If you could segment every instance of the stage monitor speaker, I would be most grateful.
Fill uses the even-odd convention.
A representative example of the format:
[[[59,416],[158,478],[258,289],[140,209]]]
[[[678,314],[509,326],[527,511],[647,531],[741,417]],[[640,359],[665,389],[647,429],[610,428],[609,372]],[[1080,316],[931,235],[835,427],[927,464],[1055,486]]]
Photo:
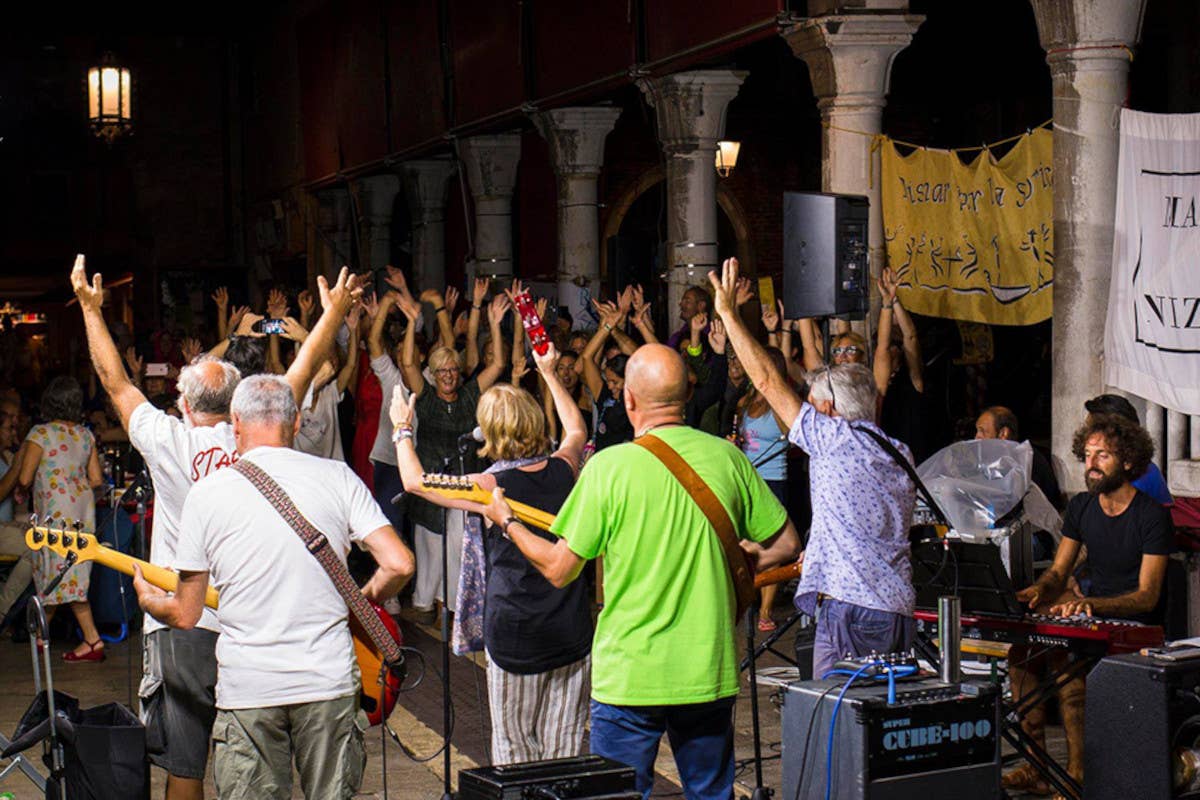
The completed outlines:
[[[1104,658],[1088,675],[1086,686],[1083,800],[1130,800],[1134,798],[1200,798],[1197,751],[1200,746],[1200,658],[1170,662],[1134,653]]]
[[[868,248],[868,198],[859,196],[785,191],[783,229],[783,300],[786,319],[847,315],[853,318],[862,318],[868,310],[870,283]]]
[[[602,756],[590,754],[578,756],[532,762],[480,767],[459,771],[459,800],[534,800],[538,798],[557,798],[561,800],[640,800],[641,794],[635,790],[635,769]]]
[[[896,682],[896,703],[887,703],[888,686],[856,681],[838,701],[846,679],[794,682],[785,687],[782,710],[782,790],[779,796],[785,800],[826,797],[828,748],[833,747],[831,799],[838,800],[930,800],[937,798],[996,800],[1000,797],[999,707],[997,690],[994,684],[948,684],[930,678]],[[831,739],[830,726],[835,708],[839,711]]]

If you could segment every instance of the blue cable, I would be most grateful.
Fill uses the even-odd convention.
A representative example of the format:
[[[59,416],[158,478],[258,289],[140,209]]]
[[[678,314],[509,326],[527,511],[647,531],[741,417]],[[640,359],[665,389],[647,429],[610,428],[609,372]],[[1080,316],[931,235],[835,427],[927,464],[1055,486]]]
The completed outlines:
[[[833,771],[832,767],[835,731],[837,718],[843,698],[852,684],[868,670],[877,667],[884,669],[888,683],[888,705],[895,704],[895,682],[897,677],[906,677],[916,673],[919,668],[909,665],[899,667],[880,661],[866,663],[856,671],[852,672],[846,669],[835,669],[825,673],[821,679],[825,679],[835,675],[848,675],[849,677],[836,699],[830,725],[827,747],[826,784],[825,800],[831,800]],[[875,675],[873,679],[880,679],[885,676]]]

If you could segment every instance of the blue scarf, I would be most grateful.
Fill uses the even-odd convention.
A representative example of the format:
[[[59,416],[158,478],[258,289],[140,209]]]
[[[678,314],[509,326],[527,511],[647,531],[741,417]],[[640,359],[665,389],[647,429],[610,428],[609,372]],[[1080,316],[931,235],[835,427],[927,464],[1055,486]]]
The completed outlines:
[[[466,513],[464,525],[463,547],[451,641],[452,650],[457,656],[484,650],[483,629],[483,616],[487,577],[487,565],[484,547],[484,532],[483,519],[479,514]],[[546,460],[548,455],[529,458],[496,461],[484,471],[490,474],[526,466]]]

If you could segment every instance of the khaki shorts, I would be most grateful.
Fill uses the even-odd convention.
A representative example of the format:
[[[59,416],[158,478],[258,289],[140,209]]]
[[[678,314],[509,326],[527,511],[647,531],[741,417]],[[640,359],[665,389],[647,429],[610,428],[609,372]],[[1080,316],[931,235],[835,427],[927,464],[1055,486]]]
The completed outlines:
[[[367,726],[366,714],[359,709],[358,692],[340,698],[293,705],[251,709],[219,710],[213,727],[213,762],[214,782],[219,800],[289,800],[292,795],[292,760],[294,756],[306,800],[351,800],[361,785],[366,758],[363,734]]]

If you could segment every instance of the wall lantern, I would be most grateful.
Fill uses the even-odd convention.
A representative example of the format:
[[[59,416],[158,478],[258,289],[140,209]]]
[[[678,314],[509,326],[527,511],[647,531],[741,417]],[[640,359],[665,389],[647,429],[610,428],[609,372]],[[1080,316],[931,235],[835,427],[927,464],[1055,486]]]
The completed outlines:
[[[130,131],[132,127],[131,100],[131,76],[128,68],[120,66],[112,53],[108,51],[101,59],[100,64],[89,69],[87,78],[89,122],[94,133],[111,145],[115,138]]]
[[[715,156],[715,166],[718,173],[723,177],[728,177],[736,165],[740,149],[740,142],[736,141],[718,141]]]

